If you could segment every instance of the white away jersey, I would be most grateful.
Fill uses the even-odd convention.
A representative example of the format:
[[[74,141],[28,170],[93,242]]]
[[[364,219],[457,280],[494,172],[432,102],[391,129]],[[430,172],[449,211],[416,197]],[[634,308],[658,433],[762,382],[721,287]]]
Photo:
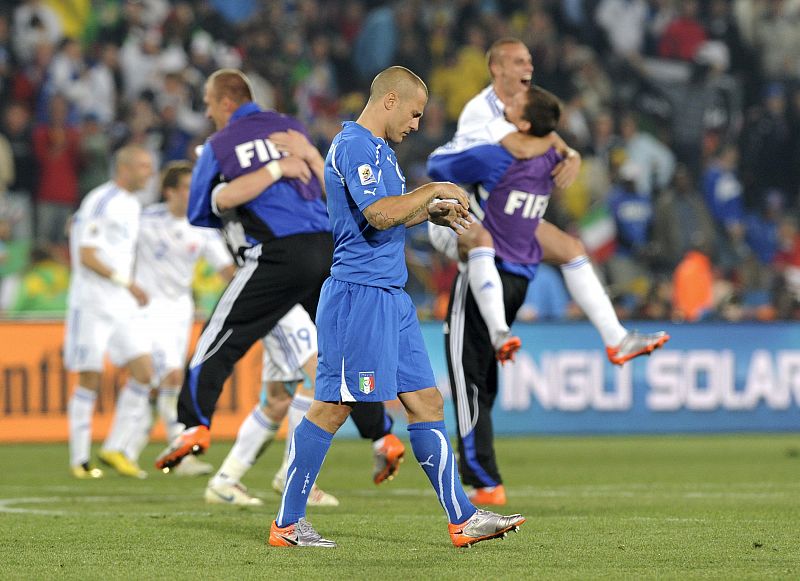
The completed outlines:
[[[212,229],[191,226],[186,217],[175,217],[164,203],[151,205],[144,209],[141,216],[135,273],[135,281],[153,299],[163,298],[175,300],[184,298],[189,301],[191,297],[191,285],[196,262],[201,257],[205,258],[216,271],[234,263],[218,231]]]
[[[69,296],[70,306],[84,305],[97,309],[112,311],[118,308],[134,308],[135,302],[129,291],[82,265],[80,261],[80,248],[85,247],[97,248],[97,257],[114,271],[132,277],[141,206],[135,195],[122,188],[112,180],[97,187],[86,195],[74,217],[70,230],[70,245],[72,268]]]
[[[494,88],[490,85],[473,98],[466,104],[459,117],[455,135],[448,143],[436,149],[431,155],[437,155],[457,153],[478,145],[497,144],[506,136],[519,130],[514,125],[506,120],[504,116],[504,105],[496,94]]]

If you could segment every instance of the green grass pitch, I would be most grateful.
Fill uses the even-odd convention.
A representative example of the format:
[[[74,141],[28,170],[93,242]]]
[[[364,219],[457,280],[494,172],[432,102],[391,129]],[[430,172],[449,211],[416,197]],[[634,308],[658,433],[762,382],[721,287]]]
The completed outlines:
[[[276,514],[279,498],[268,489],[283,443],[270,449],[245,479],[252,491],[266,500],[265,507],[239,508],[203,504],[204,478],[188,479],[154,472],[143,482],[108,474],[102,481],[75,481],[67,474],[67,445],[3,445],[0,449],[0,579],[480,579],[800,579],[800,435],[761,435],[757,436],[542,438],[500,439],[497,444],[510,499],[505,511],[522,513],[529,518],[519,534],[460,550],[451,547],[443,514],[421,470],[409,455],[396,480],[376,488],[371,482],[371,448],[363,441],[335,440],[318,483],[341,500],[340,508],[310,509],[308,518],[322,534],[339,542],[338,549],[276,549],[265,545],[269,524]],[[227,442],[215,442],[206,458],[218,464],[231,445]],[[152,444],[142,456],[148,466],[159,448]]]

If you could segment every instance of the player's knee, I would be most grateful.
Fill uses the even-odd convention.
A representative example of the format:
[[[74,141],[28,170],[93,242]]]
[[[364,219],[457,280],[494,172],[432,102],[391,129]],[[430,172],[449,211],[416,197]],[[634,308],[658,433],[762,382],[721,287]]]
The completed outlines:
[[[443,405],[443,399],[437,388],[432,387],[417,391],[401,394],[400,398],[409,415],[409,423],[430,422],[436,422],[444,420]]]
[[[558,243],[548,250],[555,254],[553,262],[558,265],[566,264],[579,257],[586,255],[586,248],[579,238],[564,233],[558,238]]]
[[[568,262],[578,257],[586,255],[587,251],[585,246],[581,240],[574,236],[568,236],[568,243],[566,246],[567,256],[565,256],[564,262]]]
[[[469,252],[475,248],[484,247],[493,248],[493,240],[489,231],[476,222],[464,233],[458,239],[458,246],[459,258],[463,261],[467,261]]]
[[[161,382],[162,385],[171,387],[178,386],[182,386],[183,382],[183,371],[179,369],[173,369],[167,373],[164,377]]]
[[[322,429],[330,433],[335,433],[347,419],[351,411],[351,407],[345,404],[329,402],[325,402],[314,400],[306,415],[306,419]]]
[[[101,375],[99,372],[89,371],[83,371],[78,373],[79,385],[84,388],[91,390],[98,391],[101,383]]]
[[[149,355],[145,355],[137,358],[130,362],[129,361],[128,367],[130,374],[135,381],[143,385],[151,385],[155,374],[151,359]]]

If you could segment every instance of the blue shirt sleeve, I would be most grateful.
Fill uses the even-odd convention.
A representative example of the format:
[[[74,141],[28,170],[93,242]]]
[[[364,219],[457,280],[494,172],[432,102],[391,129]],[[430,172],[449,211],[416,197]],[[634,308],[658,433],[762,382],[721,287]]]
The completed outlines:
[[[213,187],[220,181],[220,168],[210,144],[207,141],[193,170],[191,182],[187,213],[188,220],[192,225],[211,228],[222,228],[222,220],[213,213],[211,205],[211,195]]]
[[[427,168],[429,176],[436,181],[448,181],[461,184],[471,184],[480,183],[490,191],[499,180],[514,159],[503,147],[496,145],[481,145],[459,152],[432,156],[428,158]]]
[[[351,195],[359,210],[362,211],[377,200],[391,194],[386,189],[381,170],[378,147],[370,140],[352,139],[340,143],[333,156],[334,168],[342,176]],[[392,195],[399,195],[403,192],[397,192]]]

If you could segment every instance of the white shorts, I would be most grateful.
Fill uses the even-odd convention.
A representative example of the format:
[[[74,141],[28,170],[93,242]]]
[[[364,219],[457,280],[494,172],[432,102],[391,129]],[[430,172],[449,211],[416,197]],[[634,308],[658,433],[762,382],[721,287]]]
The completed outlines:
[[[458,246],[458,235],[450,228],[445,226],[441,226],[428,222],[428,233],[431,244],[437,251],[454,261],[459,261]]]
[[[150,351],[153,361],[154,369],[158,378],[163,379],[168,372],[177,369],[182,369],[186,366],[189,338],[193,316],[193,304],[188,298],[184,300],[172,300],[164,298],[153,298],[145,307],[138,309],[134,325],[141,327],[141,332],[148,336],[150,341]]]
[[[114,365],[120,367],[141,356],[150,353],[149,337],[140,325],[135,324],[135,312],[126,309],[115,313],[79,307],[70,307],[67,318],[65,345],[65,366],[72,371],[91,371],[102,372],[104,367],[104,355],[108,353],[109,358]]]
[[[262,383],[273,381],[290,382],[303,380],[305,376],[301,368],[317,351],[317,329],[304,308],[296,304],[278,323],[269,334],[263,338],[264,349],[262,371]]]

